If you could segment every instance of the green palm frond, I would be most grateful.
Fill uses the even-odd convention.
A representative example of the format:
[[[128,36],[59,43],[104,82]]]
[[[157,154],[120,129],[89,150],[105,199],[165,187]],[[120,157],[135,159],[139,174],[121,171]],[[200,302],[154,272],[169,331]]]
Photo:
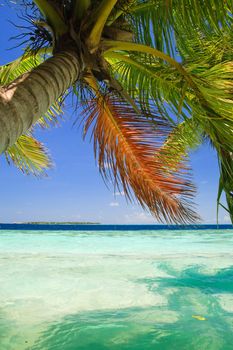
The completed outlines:
[[[156,156],[159,158],[164,167],[168,172],[173,171],[177,171],[184,160],[186,160],[190,152],[195,149],[202,144],[203,140],[202,128],[199,126],[195,120],[191,118],[192,119],[187,119],[179,124],[173,129],[160,149],[160,150]]]
[[[104,55],[112,67],[112,72],[126,90],[134,99],[138,100],[143,108],[151,106],[152,101],[161,114],[170,119],[171,112],[179,117],[183,116],[184,119],[186,114],[183,114],[183,110],[187,105],[183,97],[184,93],[187,89],[187,85],[181,75],[172,67],[158,59],[144,54],[134,52],[128,54],[116,52],[108,52]]]
[[[108,42],[105,44],[114,47],[106,51],[104,55],[107,58],[112,56],[115,61],[115,68],[119,67],[116,75],[119,80],[128,88],[128,92],[135,95],[136,91],[140,103],[149,105],[152,98],[158,109],[163,112],[170,109],[175,114],[177,118],[195,117],[203,127],[205,131],[211,138],[217,129],[227,138],[226,142],[232,145],[232,109],[233,103],[232,94],[233,62],[225,62],[214,65],[205,64],[201,65],[199,61],[181,65],[170,57],[161,52],[142,45],[129,44],[121,42]],[[136,49],[142,52],[140,60],[140,54],[136,53]]]
[[[218,208],[219,210],[219,206],[223,207],[229,214],[231,220],[233,223],[233,153],[232,153],[224,151],[223,152],[219,154],[219,157],[220,175],[218,192],[217,201]],[[228,207],[227,209],[221,202],[221,198],[224,190],[226,198],[226,202]],[[218,215],[218,209],[217,211],[217,217]]]
[[[35,68],[43,62],[47,56],[45,55],[49,54],[49,49],[42,49],[36,53],[30,52],[25,51],[24,55],[13,61],[0,67],[0,86],[3,86],[8,85],[14,80],[23,74],[30,72],[31,70]]]
[[[199,61],[202,65],[206,63],[212,65],[214,65],[223,62],[229,61],[233,59],[233,45],[232,41],[233,37],[233,34],[231,29],[226,30],[222,28],[216,33],[211,31],[211,36],[205,35],[199,31],[193,32],[194,31],[189,31],[181,36],[177,36],[177,47],[179,51],[180,56],[184,62],[192,62],[194,57],[196,63]]]
[[[130,14],[132,14],[132,24],[134,28],[134,33],[135,41],[138,42],[143,43],[156,48],[162,51],[165,51],[173,55],[174,53],[174,38],[172,25],[171,21],[172,17],[169,13],[167,5],[170,1],[154,1],[138,1],[132,6],[130,10]]]
[[[43,144],[38,141],[29,133],[29,134],[21,136],[13,146],[9,147],[5,153],[6,158],[8,163],[12,163],[21,171],[26,174],[32,174],[38,176],[44,175],[47,169],[51,168],[52,164],[51,160],[46,149]]]
[[[61,120],[63,111],[61,107],[62,107],[62,98],[61,98],[51,106],[45,114],[45,115],[40,118],[34,125],[33,127],[40,126],[42,129],[49,128],[52,126],[60,125],[59,124],[59,120]]]
[[[203,104],[199,105],[196,103],[192,103],[192,108],[195,119],[199,121],[203,129],[215,146],[219,153],[219,149],[224,149],[227,151],[232,152],[233,148],[233,117],[232,119],[233,107],[232,91],[233,85],[232,81],[233,75],[233,62],[229,62],[227,63],[219,64],[211,68],[205,67],[201,70],[199,66],[200,72],[195,76],[193,78],[205,100]]]
[[[194,81],[202,95],[205,99],[208,104],[207,108],[210,107],[215,111],[215,114],[227,119],[232,120],[233,104],[232,92],[233,84],[233,61],[229,61],[231,62],[222,63],[212,66],[205,65],[201,66],[200,64],[196,65],[195,64],[189,65],[186,69],[192,76],[193,81]]]
[[[166,1],[160,0],[144,0],[140,1],[136,1],[134,5],[130,8],[135,35],[135,40],[138,42],[153,46],[174,56],[176,55],[175,46],[177,43],[177,39],[183,40],[185,35],[190,32],[190,27],[192,32],[197,30],[210,38],[213,33],[219,33],[222,27],[223,28],[228,31],[232,22],[232,17],[231,16],[233,8],[232,2],[229,0],[225,1],[205,0],[185,0],[181,1],[177,0],[170,0]]]

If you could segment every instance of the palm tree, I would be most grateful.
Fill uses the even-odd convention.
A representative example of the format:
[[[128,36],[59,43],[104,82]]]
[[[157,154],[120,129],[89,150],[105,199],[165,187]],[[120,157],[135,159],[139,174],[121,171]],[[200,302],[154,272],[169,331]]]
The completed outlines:
[[[50,165],[50,161],[43,147],[32,135],[35,125],[47,126],[56,119],[62,108],[62,102],[67,93],[72,92],[83,110],[79,117],[83,124],[84,137],[90,129],[100,170],[104,178],[112,180],[116,187],[123,188],[130,201],[135,196],[143,208],[147,208],[157,219],[169,222],[183,223],[196,221],[198,217],[193,210],[191,200],[195,190],[190,180],[187,156],[189,151],[206,141],[217,150],[220,168],[219,192],[217,200],[219,206],[223,190],[226,195],[227,209],[233,221],[233,82],[233,61],[232,38],[233,6],[231,0],[167,0],[32,0],[24,0],[20,6],[26,11],[24,17],[28,24],[28,29],[24,27],[24,32],[17,37],[20,45],[21,38],[25,47],[24,55],[17,60],[1,67],[0,74],[1,87],[0,94],[0,151],[24,171],[38,173]]]

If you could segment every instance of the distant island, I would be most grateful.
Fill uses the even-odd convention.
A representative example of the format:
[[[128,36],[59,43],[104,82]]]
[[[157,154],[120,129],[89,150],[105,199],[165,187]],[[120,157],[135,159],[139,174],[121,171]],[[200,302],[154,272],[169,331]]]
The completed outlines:
[[[100,223],[98,222],[52,222],[41,221],[37,222],[21,222],[21,224],[30,225],[100,225]]]

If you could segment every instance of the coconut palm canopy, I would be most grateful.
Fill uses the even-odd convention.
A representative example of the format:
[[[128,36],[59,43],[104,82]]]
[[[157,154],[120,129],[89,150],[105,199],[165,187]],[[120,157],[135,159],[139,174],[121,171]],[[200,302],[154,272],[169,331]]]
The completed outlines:
[[[75,97],[74,108],[81,107],[83,112],[77,111],[77,123],[82,123],[84,136],[90,134],[100,171],[104,178],[113,182],[116,188],[123,188],[129,200],[136,200],[158,219],[178,223],[198,221],[198,216],[193,209],[192,200],[195,190],[190,178],[187,156],[190,150],[197,147],[203,142],[207,142],[216,149],[219,161],[220,173],[218,197],[218,206],[225,191],[228,212],[233,220],[233,61],[233,16],[233,6],[230,0],[72,0],[25,0],[18,3],[22,24],[18,29],[17,44],[24,47],[23,57],[0,68],[0,150],[24,172],[38,174],[50,166],[51,162],[42,144],[33,137],[33,130],[36,126],[47,127],[53,125],[61,112],[66,95],[71,91]]]

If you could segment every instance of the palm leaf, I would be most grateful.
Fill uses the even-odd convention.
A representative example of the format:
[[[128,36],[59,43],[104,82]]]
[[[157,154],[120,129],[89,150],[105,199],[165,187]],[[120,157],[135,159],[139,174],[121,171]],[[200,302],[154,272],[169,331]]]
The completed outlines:
[[[8,85],[14,80],[23,74],[30,72],[33,69],[42,63],[46,57],[46,52],[50,53],[48,49],[43,49],[41,50],[35,54],[32,53],[34,52],[27,52],[27,49],[24,55],[13,61],[0,67],[0,85],[3,86]]]
[[[182,223],[195,221],[198,217],[191,208],[189,199],[193,196],[194,189],[189,180],[183,178],[185,175],[182,169],[177,175],[164,173],[162,169],[162,164],[155,156],[166,133],[168,128],[167,123],[157,117],[157,127],[151,123],[150,116],[140,115],[135,115],[135,110],[124,102],[119,101],[119,98],[115,96],[103,96],[99,95],[89,102],[83,113],[85,121],[84,128],[84,136],[92,125],[92,133],[94,140],[94,145],[95,155],[98,159],[99,168],[104,178],[111,179],[118,188],[122,187],[128,199],[132,200],[134,194],[143,208],[149,209],[154,216],[159,220],[164,220],[168,222],[177,222]],[[155,121],[155,115],[152,120]]]
[[[156,155],[160,160],[163,165],[163,168],[170,172],[176,172],[179,168],[183,161],[187,159],[189,152],[197,148],[203,141],[202,129],[200,127],[193,119],[188,119],[175,126]]]
[[[43,129],[48,128],[52,126],[56,126],[59,125],[59,122],[62,118],[63,111],[61,107],[62,107],[62,105],[63,97],[62,97],[52,105],[50,107],[46,113],[34,124],[33,128],[37,126],[41,127]]]
[[[190,90],[181,75],[172,67],[158,59],[144,54],[134,52],[134,53],[125,54],[117,52],[106,52],[105,57],[111,65],[112,73],[124,87],[129,94],[134,98],[138,100],[143,108],[151,106],[153,107],[152,102],[162,115],[163,115],[170,119],[172,113],[179,118],[185,118],[184,110],[188,108],[185,94]]]
[[[223,27],[225,31],[231,28],[233,7],[231,0],[224,1],[206,0],[169,0],[165,1],[161,0],[143,0],[141,1],[136,1],[135,5],[130,8],[130,12],[132,17],[132,23],[134,27],[135,37],[135,41],[155,47],[160,50],[166,52],[174,57],[177,56],[175,48],[179,50],[179,44],[183,44],[185,36],[191,32],[200,32],[210,38],[213,33],[219,33]]]
[[[177,116],[175,117],[184,119],[192,117],[199,121],[206,133],[214,143],[216,131],[221,134],[220,140],[225,135],[226,141],[229,145],[232,144],[232,108],[233,104],[232,93],[232,84],[233,62],[225,62],[212,65],[205,63],[202,66],[199,61],[190,63],[185,66],[180,64],[169,56],[157,50],[146,46],[117,41],[106,41],[104,44],[106,47],[105,57],[114,57],[115,61],[118,54],[118,64],[120,68],[115,76],[121,81],[129,81],[129,91],[132,95],[131,87],[138,93],[139,103],[149,105],[152,97],[159,111],[169,116],[169,109]],[[144,57],[144,60],[133,59],[129,56],[131,51],[135,57],[137,48]],[[172,74],[166,75],[166,66],[171,73]],[[151,76],[147,73],[151,72]]]
[[[217,201],[218,207],[221,206],[229,213],[231,220],[233,224],[233,153],[231,152],[226,152],[225,150],[221,149],[219,153],[219,157],[220,175],[218,192]],[[221,203],[221,198],[223,191],[225,192],[228,209]],[[218,215],[218,211],[217,209],[217,213]]]
[[[5,153],[6,158],[8,163],[12,163],[20,170],[24,173],[28,174],[32,173],[32,174],[37,176],[45,174],[45,170],[50,168],[53,165],[47,151],[42,143],[38,142],[32,135],[28,134],[26,135],[22,135],[13,146],[9,147]]]

